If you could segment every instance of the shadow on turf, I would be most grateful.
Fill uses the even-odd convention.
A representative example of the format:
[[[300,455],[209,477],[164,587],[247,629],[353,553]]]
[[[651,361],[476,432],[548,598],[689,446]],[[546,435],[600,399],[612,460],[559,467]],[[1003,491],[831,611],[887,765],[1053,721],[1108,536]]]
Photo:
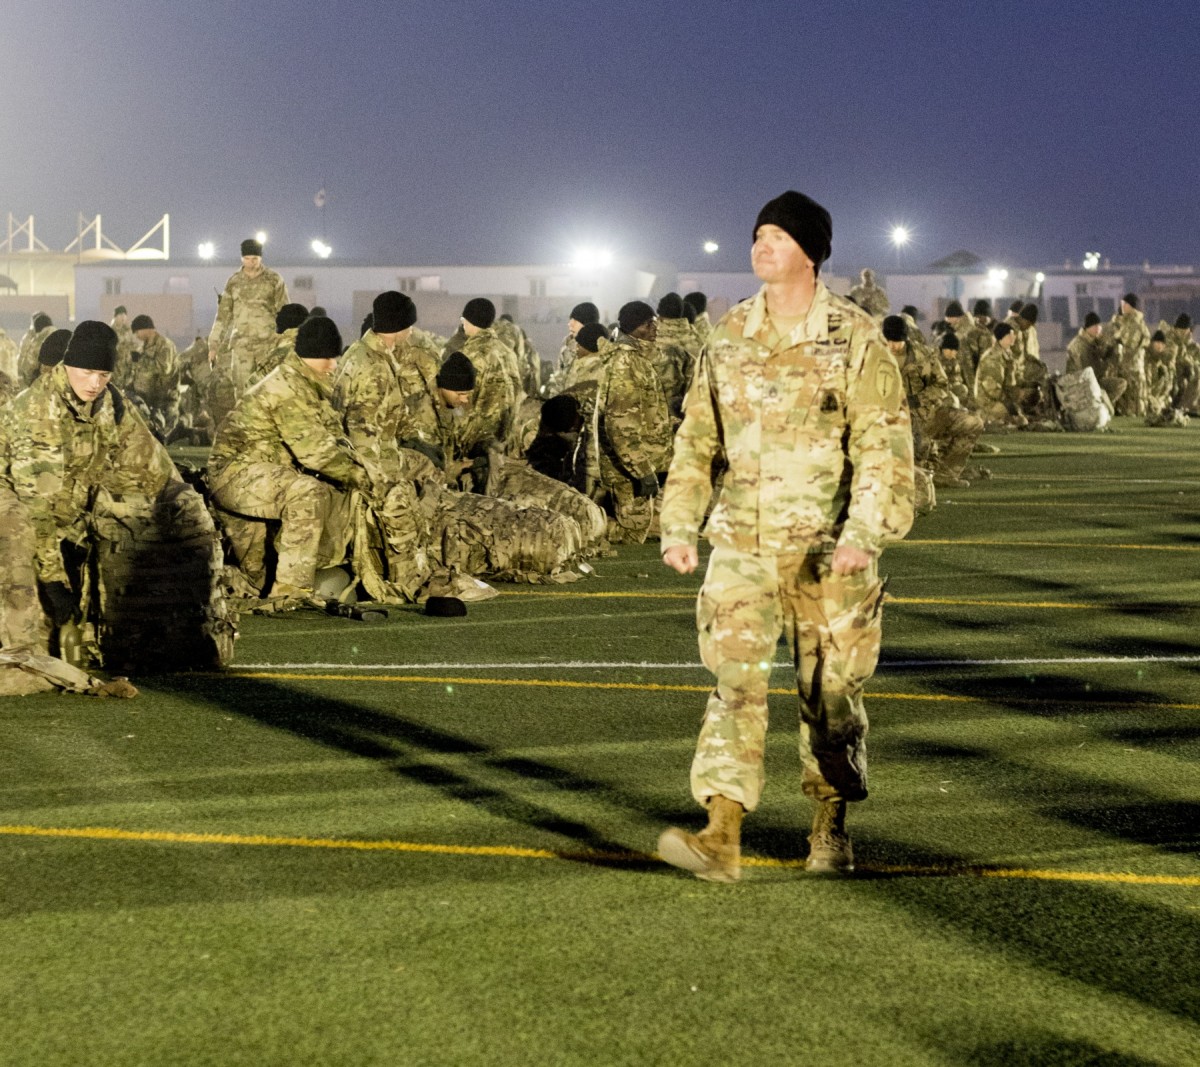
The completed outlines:
[[[1200,1021],[1200,955],[1191,950],[1200,936],[1200,921],[1169,908],[1084,883],[963,876],[956,878],[855,875],[850,884],[919,916],[941,930],[1034,965],[1042,970],[1192,1021]],[[914,844],[873,837],[855,843],[863,861],[882,866],[889,864],[970,870],[972,866],[956,856],[924,850]],[[1018,1058],[1012,1061],[970,1060],[966,1062],[1043,1062]]]
[[[419,759],[423,755],[452,755],[476,757],[481,768],[500,769],[565,790],[605,794],[627,803],[608,783],[587,778],[536,760],[499,758],[490,746],[445,732],[394,713],[385,714],[347,700],[309,694],[266,679],[178,676],[162,678],[160,689],[201,696],[209,703],[276,729],[280,729],[325,746],[385,764],[388,772],[456,799],[479,806],[494,816],[566,838],[580,846],[579,851],[561,851],[563,859],[594,865],[660,871],[661,865],[631,854],[629,849],[588,826],[454,769]]]
[[[963,1045],[963,1033],[931,1035],[939,1051],[946,1051],[947,1045],[954,1049],[954,1060],[970,1067],[1012,1067],[1019,1064],[1025,1067],[1154,1067],[1159,1061],[1105,1049],[1088,1041],[1063,1037],[1047,1031],[1027,1031],[1019,1036],[999,1042],[972,1046]]]

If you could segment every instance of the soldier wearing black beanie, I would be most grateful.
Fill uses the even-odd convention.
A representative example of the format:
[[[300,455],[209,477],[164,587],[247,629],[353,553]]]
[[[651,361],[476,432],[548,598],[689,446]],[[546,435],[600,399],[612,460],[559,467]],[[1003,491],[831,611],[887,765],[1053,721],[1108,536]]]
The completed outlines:
[[[466,304],[462,313],[462,317],[465,321],[481,330],[489,329],[494,323],[496,318],[496,310],[493,302],[488,299],[480,297],[473,299]]]
[[[814,273],[818,275],[821,265],[830,257],[832,236],[832,223],[830,213],[813,199],[793,190],[789,190],[765,204],[760,211],[755,222],[752,240],[757,240],[760,228],[765,225],[775,225],[787,232],[813,262]]]
[[[39,365],[43,367],[51,367],[61,362],[72,335],[69,329],[59,329],[50,334],[43,343],[38,358]]]

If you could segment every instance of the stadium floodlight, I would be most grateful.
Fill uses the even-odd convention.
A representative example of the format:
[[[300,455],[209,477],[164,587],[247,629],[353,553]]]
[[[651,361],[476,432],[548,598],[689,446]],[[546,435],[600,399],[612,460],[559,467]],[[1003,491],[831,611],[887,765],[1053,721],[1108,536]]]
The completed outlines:
[[[606,268],[612,265],[614,256],[610,250],[595,248],[580,248],[575,251],[572,261],[573,267],[580,270],[593,270]]]
[[[199,244],[197,251],[200,258],[207,261],[211,260],[215,257],[216,251],[214,242],[210,241],[206,241]]]
[[[704,252],[711,255],[719,251],[719,244],[714,240],[706,240],[703,245]]]
[[[1082,261],[1082,268],[1086,271],[1098,271],[1101,259],[1101,253],[1097,252],[1085,252]]]
[[[997,283],[1007,281],[1009,274],[1008,269],[1000,268],[991,268],[988,272],[988,277],[989,281]]]
[[[319,258],[326,259],[331,255],[333,248],[320,239],[314,239],[311,243],[311,249]]]
[[[1038,285],[1042,284],[1046,280],[1046,276],[1044,272],[1039,271],[1035,275],[1035,280]]]
[[[266,244],[268,237],[266,230],[258,230],[255,234],[255,240],[260,244]]]
[[[894,247],[898,250],[906,246],[911,239],[911,233],[908,227],[904,225],[895,225],[890,232],[890,240]]]

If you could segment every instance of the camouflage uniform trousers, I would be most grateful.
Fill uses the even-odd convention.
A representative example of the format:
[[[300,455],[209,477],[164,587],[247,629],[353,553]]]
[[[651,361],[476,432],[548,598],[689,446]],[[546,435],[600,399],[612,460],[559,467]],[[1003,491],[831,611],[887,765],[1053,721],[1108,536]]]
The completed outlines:
[[[607,525],[607,539],[613,544],[644,544],[649,535],[660,497],[638,497],[634,495],[634,485],[609,459],[604,453],[599,456],[600,483],[607,492],[611,516]]]
[[[218,516],[229,539],[235,563],[253,585],[262,590],[266,575],[265,557],[266,529],[260,520],[281,522],[275,542],[277,554],[276,581],[311,591],[317,570],[344,562],[350,537],[350,495],[296,469],[269,463],[253,463],[212,484],[212,499],[220,510]]]
[[[940,408],[934,412],[923,427],[926,437],[938,446],[938,457],[933,466],[934,472],[954,479],[960,476],[984,428],[984,421],[979,416],[960,409]]]
[[[25,508],[8,486],[0,484],[0,647],[6,649],[22,647],[44,653],[48,651],[49,625],[39,605],[35,565],[36,544],[33,527]]]
[[[852,576],[833,576],[828,553],[806,553],[760,556],[715,546],[696,607],[701,659],[717,680],[709,699],[691,771],[692,794],[702,806],[719,794],[755,810],[764,786],[763,754],[768,717],[767,699],[772,662],[781,631],[792,647],[800,707],[800,752],[803,793],[814,799],[862,800],[867,796],[866,734],[869,726],[861,694],[879,659],[883,592],[875,564]]]

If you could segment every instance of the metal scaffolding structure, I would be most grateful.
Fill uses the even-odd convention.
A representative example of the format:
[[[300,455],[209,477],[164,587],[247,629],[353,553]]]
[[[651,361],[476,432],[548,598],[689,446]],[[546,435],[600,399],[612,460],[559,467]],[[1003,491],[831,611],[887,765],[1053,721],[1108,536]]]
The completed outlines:
[[[170,217],[167,213],[137,241],[124,250],[103,233],[102,216],[98,214],[89,220],[82,213],[78,214],[76,236],[61,252],[54,252],[35,235],[35,216],[31,215],[22,220],[10,211],[7,215],[6,235],[0,242],[0,255],[42,256],[75,255],[79,261],[114,260],[168,260],[170,252]],[[150,243],[157,236],[158,242]]]

